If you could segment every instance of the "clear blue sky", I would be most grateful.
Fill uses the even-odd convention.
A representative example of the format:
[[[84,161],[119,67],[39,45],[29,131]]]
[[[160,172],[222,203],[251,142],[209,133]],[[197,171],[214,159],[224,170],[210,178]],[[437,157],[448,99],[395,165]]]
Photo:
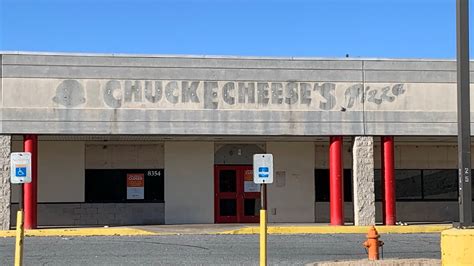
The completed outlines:
[[[342,57],[348,54],[352,57],[432,58],[455,58],[455,0],[317,0],[311,1],[269,0],[186,0],[153,1],[137,0],[54,0],[1,0],[1,19],[0,50],[17,51],[89,52],[108,53],[183,54],[274,56],[297,56]]]

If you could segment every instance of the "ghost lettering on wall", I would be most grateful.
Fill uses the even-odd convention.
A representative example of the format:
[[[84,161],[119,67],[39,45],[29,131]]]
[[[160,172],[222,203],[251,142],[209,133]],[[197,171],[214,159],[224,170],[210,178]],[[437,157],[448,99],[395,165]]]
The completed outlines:
[[[64,80],[58,85],[56,89],[56,93],[53,99],[54,102],[61,105],[65,107],[76,107],[86,102],[85,93],[84,89],[82,85],[79,81],[75,80]]]
[[[189,105],[205,109],[232,109],[238,107],[252,107],[252,109],[265,109],[269,107],[299,106],[299,109],[311,111],[316,110],[328,111],[333,110],[349,110],[364,103],[380,105],[385,102],[393,102],[402,95],[406,93],[406,85],[401,83],[377,87],[365,86],[361,83],[348,84],[343,85],[329,82],[299,82],[295,81],[283,82],[276,82],[190,81],[134,80],[108,80],[102,85],[100,94],[106,107],[113,108],[125,108],[130,107],[134,104],[145,104],[141,108],[156,108],[174,106],[178,107]],[[77,80],[64,80],[57,87],[53,101],[65,107],[78,107],[86,102],[84,86]],[[343,97],[338,97],[341,93],[335,93],[344,90]]]

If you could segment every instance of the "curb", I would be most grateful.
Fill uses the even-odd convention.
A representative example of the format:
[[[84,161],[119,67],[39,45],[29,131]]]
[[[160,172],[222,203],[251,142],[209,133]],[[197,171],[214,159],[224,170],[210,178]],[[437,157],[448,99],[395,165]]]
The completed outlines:
[[[365,234],[371,226],[299,226],[295,227],[279,226],[269,226],[267,230],[268,234]],[[433,225],[421,226],[414,225],[410,226],[376,226],[378,233],[395,234],[424,233],[438,233],[446,229],[452,228],[452,225]],[[259,234],[259,227],[247,227],[241,229],[225,231],[217,234]]]
[[[259,226],[251,226],[239,229],[223,231],[209,232],[180,232],[182,231],[171,232],[173,231],[163,232],[126,227],[113,228],[75,228],[53,229],[47,229],[25,230],[25,236],[32,237],[56,237],[69,236],[73,237],[102,236],[146,236],[169,235],[197,235],[201,234],[214,235],[246,235],[259,234]],[[287,235],[296,234],[366,234],[371,226],[269,226],[267,229],[268,234],[289,234]],[[378,233],[393,234],[426,233],[438,233],[444,230],[452,228],[451,225],[412,225],[408,226],[376,226]],[[0,230],[0,237],[15,237],[16,230]]]
[[[25,230],[25,236],[42,237],[49,237],[72,236],[77,236],[81,237],[92,236],[138,236],[153,235],[157,235],[157,233],[151,232],[144,230],[129,228],[68,228],[66,229],[47,229]],[[2,230],[0,233],[0,237],[16,237],[16,230]]]

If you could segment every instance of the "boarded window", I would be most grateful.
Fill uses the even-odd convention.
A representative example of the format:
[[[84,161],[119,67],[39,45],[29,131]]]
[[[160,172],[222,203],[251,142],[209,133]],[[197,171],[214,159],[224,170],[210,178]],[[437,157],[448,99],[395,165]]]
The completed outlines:
[[[107,202],[113,202],[117,203],[122,202],[164,202],[164,173],[163,169],[85,169],[85,201],[90,203]],[[127,186],[130,186],[130,181],[127,185],[127,176],[131,174],[135,174],[144,178],[143,190],[138,193],[143,193],[143,197],[130,198],[130,194],[127,198]],[[138,187],[141,188],[140,181]]]
[[[457,200],[458,194],[457,173],[457,169],[449,169],[437,170],[431,169],[427,170],[415,169],[409,170],[395,170],[396,182],[396,200],[403,200],[427,201],[434,200]],[[376,200],[381,202],[382,196],[381,171],[378,169],[374,171]]]
[[[425,199],[450,200],[457,200],[458,194],[458,185],[457,170],[423,170],[423,193]]]
[[[409,169],[411,170],[400,169],[395,170],[396,198],[398,200],[423,200],[422,189],[422,170],[417,170]],[[374,171],[374,175],[375,195],[376,201],[382,200],[382,192],[381,171],[378,169]]]

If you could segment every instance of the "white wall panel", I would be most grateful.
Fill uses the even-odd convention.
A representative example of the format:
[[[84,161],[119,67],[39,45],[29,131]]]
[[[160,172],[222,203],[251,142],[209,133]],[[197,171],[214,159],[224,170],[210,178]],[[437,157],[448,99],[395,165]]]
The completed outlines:
[[[214,223],[214,218],[214,142],[165,142],[165,224],[195,223]]]
[[[315,153],[313,142],[267,142],[267,153],[273,154],[274,162],[274,172],[285,171],[285,179],[284,186],[278,186],[276,179],[274,184],[268,185],[268,208],[269,212],[268,216],[270,222],[315,222],[314,210],[315,200],[314,177],[314,159]]]
[[[61,141],[40,141],[38,144],[38,202],[84,202],[85,179],[84,174],[84,142],[80,141],[71,141],[67,142]]]

